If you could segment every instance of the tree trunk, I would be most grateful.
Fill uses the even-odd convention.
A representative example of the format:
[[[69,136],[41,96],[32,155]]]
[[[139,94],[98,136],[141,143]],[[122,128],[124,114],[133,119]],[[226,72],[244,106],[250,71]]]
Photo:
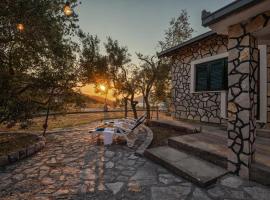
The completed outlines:
[[[127,109],[128,103],[128,99],[126,98],[124,98],[124,104],[125,114],[125,118],[127,118],[128,110]]]
[[[136,107],[137,103],[137,102],[134,101],[134,96],[132,96],[130,100],[131,106],[135,120],[136,119],[138,118],[137,113]]]
[[[47,108],[45,121],[43,125],[43,136],[45,136],[47,128],[48,128],[48,120],[50,109],[50,102],[49,100]]]
[[[54,92],[55,88],[52,88],[48,101],[48,103],[47,108],[45,121],[43,125],[43,130],[44,128],[43,132],[43,136],[45,136],[48,126],[48,119],[50,111],[51,101],[52,96]]]
[[[147,115],[146,116],[147,119],[150,120],[150,115],[151,109],[150,104],[148,98],[149,97],[144,97],[144,100],[145,102]]]

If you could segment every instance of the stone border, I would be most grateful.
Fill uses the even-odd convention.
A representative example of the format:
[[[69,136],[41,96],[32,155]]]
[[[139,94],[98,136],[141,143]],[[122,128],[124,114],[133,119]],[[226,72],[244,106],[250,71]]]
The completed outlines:
[[[146,132],[147,135],[145,140],[143,144],[140,145],[137,149],[135,153],[135,155],[142,156],[144,155],[145,150],[149,147],[152,142],[153,138],[153,133],[151,129],[145,125],[142,125],[142,127]]]
[[[9,153],[8,155],[0,156],[0,167],[2,167],[13,163],[23,159],[32,155],[36,153],[45,147],[46,140],[45,137],[41,136],[38,136],[38,141],[34,144],[30,145],[25,148],[20,149],[14,152]]]

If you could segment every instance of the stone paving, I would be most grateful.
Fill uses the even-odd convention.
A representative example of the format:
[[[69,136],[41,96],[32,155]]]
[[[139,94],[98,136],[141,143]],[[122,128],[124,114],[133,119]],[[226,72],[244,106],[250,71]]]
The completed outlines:
[[[135,149],[130,149],[123,145],[114,145],[107,147],[96,145],[90,134],[84,129],[58,133],[48,135],[46,147],[42,151],[31,157],[0,170],[0,199],[73,199],[110,200],[126,199],[137,200],[172,200],[183,199],[208,200],[212,199],[219,200],[223,199],[268,200],[270,197],[270,188],[265,187],[255,183],[244,181],[238,177],[230,176],[225,177],[213,187],[208,189],[202,189],[183,179],[175,176],[162,167],[153,163],[145,158],[134,156]]]

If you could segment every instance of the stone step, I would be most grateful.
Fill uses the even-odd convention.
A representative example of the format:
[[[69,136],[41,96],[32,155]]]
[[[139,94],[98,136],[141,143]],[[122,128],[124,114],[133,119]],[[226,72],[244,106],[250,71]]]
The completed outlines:
[[[162,146],[160,147],[152,148],[145,151],[145,156],[157,163],[167,168],[176,174],[196,184],[201,187],[206,187],[216,182],[218,178],[226,174],[228,172],[222,168],[211,163],[194,156],[182,151],[177,150],[168,146]]]
[[[188,153],[210,162],[224,168],[227,168],[227,157],[228,149],[226,145],[227,144],[226,139],[225,137],[218,135],[206,133],[200,133],[196,134],[180,136],[169,138],[168,143],[169,146],[179,150],[184,151]]]
[[[251,180],[255,181],[264,185],[270,186],[270,168],[262,164],[258,163],[257,164],[256,162],[252,164],[250,175],[250,180]]]

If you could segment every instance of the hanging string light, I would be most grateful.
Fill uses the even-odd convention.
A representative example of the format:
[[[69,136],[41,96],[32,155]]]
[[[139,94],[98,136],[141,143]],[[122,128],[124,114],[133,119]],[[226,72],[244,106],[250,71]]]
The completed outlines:
[[[25,28],[23,23],[22,22],[22,15],[23,5],[21,1],[20,3],[19,18],[20,18],[19,22],[16,24],[16,28],[19,32],[23,32]]]
[[[70,3],[68,0],[65,4],[64,8],[64,12],[66,16],[70,16],[73,12],[71,6],[70,8]]]
[[[24,30],[24,25],[22,23],[18,23],[17,25],[16,23],[16,27],[19,32],[23,32]]]

